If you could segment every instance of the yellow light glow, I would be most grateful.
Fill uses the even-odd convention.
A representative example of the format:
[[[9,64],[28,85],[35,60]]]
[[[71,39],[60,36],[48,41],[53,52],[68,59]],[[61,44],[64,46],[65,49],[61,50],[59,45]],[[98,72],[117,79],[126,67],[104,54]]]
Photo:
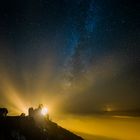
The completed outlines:
[[[111,112],[113,110],[109,107],[107,107],[106,110],[107,112]]]
[[[41,111],[41,113],[44,117],[48,112],[48,108],[44,107],[43,107]]]

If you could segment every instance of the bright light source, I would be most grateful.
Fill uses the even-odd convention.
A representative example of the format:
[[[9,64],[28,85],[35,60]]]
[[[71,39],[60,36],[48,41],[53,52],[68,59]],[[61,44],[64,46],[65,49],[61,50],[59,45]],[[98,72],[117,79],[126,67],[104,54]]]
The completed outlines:
[[[41,111],[41,113],[44,117],[48,112],[48,108],[44,107],[43,107]]]
[[[111,112],[113,110],[109,107],[107,108],[106,109],[107,112]]]

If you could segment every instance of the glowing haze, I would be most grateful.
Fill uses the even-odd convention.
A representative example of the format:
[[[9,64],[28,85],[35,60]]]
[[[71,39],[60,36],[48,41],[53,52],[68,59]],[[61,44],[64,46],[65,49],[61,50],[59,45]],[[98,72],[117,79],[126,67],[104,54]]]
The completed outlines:
[[[69,114],[82,116],[94,114],[95,112],[102,111],[127,110],[139,110],[140,106],[140,96],[139,73],[140,69],[139,65],[140,60],[139,51],[140,40],[138,5],[136,0],[114,0],[116,1],[108,0],[59,0],[37,0],[13,1],[7,0],[0,3],[0,107],[8,107],[10,115],[16,115],[23,112],[27,114],[28,107],[37,107],[40,103],[48,107],[50,114],[55,115],[63,113],[64,115]]]

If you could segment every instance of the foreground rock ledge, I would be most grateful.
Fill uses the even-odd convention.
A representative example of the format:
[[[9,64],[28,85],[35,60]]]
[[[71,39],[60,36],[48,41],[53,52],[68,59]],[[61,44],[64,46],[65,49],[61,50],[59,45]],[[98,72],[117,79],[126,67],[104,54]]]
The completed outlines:
[[[43,126],[39,126],[35,123],[34,119],[27,116],[22,117],[20,116],[8,116],[6,117],[0,117],[0,140],[84,140],[84,139],[61,127],[55,123],[47,119]]]

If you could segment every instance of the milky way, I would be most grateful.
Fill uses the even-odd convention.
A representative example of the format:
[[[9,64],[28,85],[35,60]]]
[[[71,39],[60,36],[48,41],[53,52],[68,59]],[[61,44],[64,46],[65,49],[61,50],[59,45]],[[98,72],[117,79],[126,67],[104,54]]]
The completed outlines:
[[[139,24],[138,5],[136,0],[117,0],[113,1],[109,0],[76,0],[37,0],[11,1],[7,0],[0,3],[0,81],[1,85],[0,89],[1,97],[1,105],[5,107],[5,102],[10,105],[16,106],[18,104],[11,102],[13,96],[21,103],[20,107],[31,105],[35,105],[41,102],[47,102],[51,105],[57,107],[61,110],[76,113],[91,113],[97,110],[102,110],[106,106],[111,106],[115,109],[133,109],[140,108],[139,99],[140,99],[139,90],[139,64],[140,60],[139,51],[140,37]],[[27,100],[29,104],[25,104]],[[124,105],[124,100],[126,101]]]

